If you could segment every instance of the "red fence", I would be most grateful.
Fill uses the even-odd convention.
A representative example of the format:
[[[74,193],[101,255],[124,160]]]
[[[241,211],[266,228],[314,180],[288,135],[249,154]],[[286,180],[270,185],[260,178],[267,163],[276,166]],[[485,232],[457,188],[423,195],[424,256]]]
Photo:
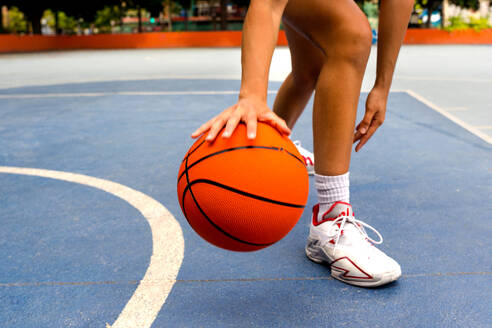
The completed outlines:
[[[492,44],[492,29],[483,30],[478,32],[473,30],[469,30],[449,32],[436,29],[409,29],[406,34],[404,41],[405,44]]]
[[[241,31],[214,31],[212,32],[172,32],[129,34],[104,34],[84,36],[30,36],[0,35],[0,52],[26,52],[56,50],[95,49],[120,49],[143,48],[166,48],[189,47],[239,47],[241,42]],[[409,29],[404,40],[404,44],[492,44],[492,29],[476,32],[472,30],[449,32],[433,29]],[[285,34],[281,31],[279,35],[278,45],[287,45]]]

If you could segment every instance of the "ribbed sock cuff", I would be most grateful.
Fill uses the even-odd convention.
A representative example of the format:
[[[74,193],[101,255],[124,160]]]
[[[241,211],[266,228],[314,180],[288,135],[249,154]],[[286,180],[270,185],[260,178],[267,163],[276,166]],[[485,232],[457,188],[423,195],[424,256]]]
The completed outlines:
[[[350,202],[349,181],[349,172],[341,175],[335,176],[324,176],[315,174],[315,186],[317,190],[318,199],[321,207],[330,206],[337,201]]]

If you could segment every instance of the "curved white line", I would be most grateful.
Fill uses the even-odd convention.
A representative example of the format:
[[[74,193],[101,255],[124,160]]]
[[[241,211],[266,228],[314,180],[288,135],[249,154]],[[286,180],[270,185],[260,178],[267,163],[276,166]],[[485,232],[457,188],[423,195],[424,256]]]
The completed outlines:
[[[119,328],[121,327],[146,328],[151,326],[172,288],[176,280],[184,255],[184,241],[181,227],[170,212],[161,204],[152,198],[140,192],[120,184],[106,180],[80,174],[58,171],[30,168],[10,167],[0,166],[0,173],[18,174],[43,177],[71,182],[85,185],[105,191],[126,201],[138,210],[147,220],[152,231],[153,251],[147,271],[136,290],[117,319],[111,326],[107,323],[107,327]]]

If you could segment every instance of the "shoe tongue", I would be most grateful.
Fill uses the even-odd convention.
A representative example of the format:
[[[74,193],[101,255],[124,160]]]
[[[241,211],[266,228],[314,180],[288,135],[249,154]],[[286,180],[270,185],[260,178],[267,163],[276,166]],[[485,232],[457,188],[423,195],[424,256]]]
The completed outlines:
[[[338,244],[348,246],[362,242],[365,243],[365,239],[355,225],[351,222],[346,222],[343,228]],[[355,219],[354,213],[350,204],[342,202],[336,202],[323,216],[323,220],[332,221],[342,216],[347,216]],[[340,228],[340,223],[337,223],[338,227]]]
[[[328,211],[323,214],[322,219],[323,220],[334,220],[339,217],[342,216],[349,216],[353,218],[354,214],[351,205],[347,203],[343,202],[335,202]]]

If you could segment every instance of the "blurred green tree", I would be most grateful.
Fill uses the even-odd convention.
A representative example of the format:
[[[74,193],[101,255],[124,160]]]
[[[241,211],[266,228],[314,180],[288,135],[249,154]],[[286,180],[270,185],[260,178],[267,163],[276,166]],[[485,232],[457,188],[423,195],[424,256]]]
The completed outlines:
[[[46,22],[47,25],[55,30],[58,35],[61,32],[67,33],[71,34],[74,33],[78,26],[77,21],[73,16],[67,16],[66,12],[60,11],[54,12],[50,9],[48,9],[43,12],[42,18],[47,21]]]
[[[124,15],[124,9],[120,6],[115,5],[113,6],[106,6],[102,9],[97,11],[95,16],[94,25],[98,28],[103,32],[112,32],[112,27],[116,25],[121,26],[122,22],[122,19]]]
[[[23,1],[12,1],[26,16],[26,17],[29,22],[30,28],[34,34],[41,34],[41,20],[44,9],[46,9],[44,1]]]
[[[3,8],[4,4],[0,1],[0,34],[3,33],[4,33],[4,27],[3,12]]]
[[[16,6],[24,13],[34,34],[41,34],[41,19],[45,10],[49,9],[55,12],[63,11],[68,16],[73,16],[76,18],[81,18],[87,21],[94,21],[96,11],[103,8],[107,5],[121,4],[122,0],[97,0],[73,1],[51,0],[0,0],[3,3]],[[59,19],[61,16],[57,14],[55,16],[55,28],[58,34],[60,24]]]
[[[136,8],[137,12],[138,22],[138,31],[140,34],[143,30],[142,25],[142,15],[143,9],[147,10],[153,16],[159,16],[159,12],[163,12],[164,8],[165,2],[164,0],[128,0],[124,2],[128,8]]]
[[[416,8],[426,9],[429,16],[425,24],[426,27],[430,27],[431,23],[430,16],[434,11],[439,10],[441,14],[441,17],[444,17],[443,12],[443,0],[416,0],[415,4]],[[454,4],[458,6],[463,8],[476,9],[479,7],[479,0],[448,0],[449,3]],[[441,19],[441,26],[444,27],[444,20]]]
[[[8,21],[7,30],[12,33],[26,33],[27,31],[27,22],[24,15],[17,7],[13,6],[14,7],[11,7],[8,13]]]

